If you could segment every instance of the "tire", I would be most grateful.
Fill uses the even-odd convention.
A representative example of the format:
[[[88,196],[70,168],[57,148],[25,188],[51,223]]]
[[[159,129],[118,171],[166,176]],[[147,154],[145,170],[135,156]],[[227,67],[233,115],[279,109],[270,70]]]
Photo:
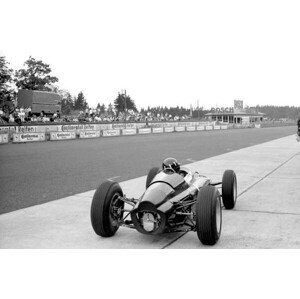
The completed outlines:
[[[235,172],[232,170],[226,170],[223,175],[222,182],[222,196],[223,204],[226,209],[232,209],[235,207],[237,196],[237,181]]]
[[[151,168],[147,176],[146,185],[146,189],[148,188],[153,179],[157,174],[159,172],[159,168],[158,167],[154,167],[152,168]]]
[[[124,196],[121,188],[117,182],[105,181],[98,187],[94,195],[92,200],[90,217],[92,226],[96,234],[103,237],[110,237],[114,235],[120,226],[117,222],[118,219],[112,215],[112,208],[115,207],[123,209],[124,207],[124,201],[118,200],[118,196]],[[118,218],[123,218],[123,212],[118,214]]]
[[[197,197],[196,206],[196,226],[197,234],[199,239],[203,245],[215,245],[219,239],[221,234],[222,224],[222,212],[220,198],[220,194],[217,188],[213,186],[204,186],[199,192]]]

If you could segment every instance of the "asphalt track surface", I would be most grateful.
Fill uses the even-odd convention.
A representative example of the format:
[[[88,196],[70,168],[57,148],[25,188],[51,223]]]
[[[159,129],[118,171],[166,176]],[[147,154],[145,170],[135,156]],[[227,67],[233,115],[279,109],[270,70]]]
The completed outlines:
[[[253,145],[290,135],[297,130],[293,127],[286,127],[255,129],[241,129],[216,131],[190,132],[129,136],[63,141],[57,141],[40,143],[14,144],[1,145],[0,150],[1,167],[0,172],[1,183],[0,188],[0,214],[62,198],[79,193],[94,189],[104,180],[111,178],[117,181],[123,181],[145,175],[151,167],[160,166],[163,159],[170,156],[174,157],[184,164],[190,163]]]

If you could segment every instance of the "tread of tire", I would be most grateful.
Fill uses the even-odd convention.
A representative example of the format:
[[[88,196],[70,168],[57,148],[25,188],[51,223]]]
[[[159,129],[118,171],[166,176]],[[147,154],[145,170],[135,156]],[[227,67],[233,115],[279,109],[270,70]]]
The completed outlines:
[[[104,210],[104,206],[106,202],[106,199],[107,195],[111,188],[119,186],[118,182],[105,181],[98,187],[93,197],[91,208],[91,219],[92,225],[96,234],[97,234],[104,237],[109,237],[111,236],[115,233],[111,231],[109,227],[105,226],[106,225],[102,226],[100,218],[106,217],[103,214]],[[101,200],[99,200],[101,193],[105,194],[105,198]],[[96,219],[96,215],[98,215],[97,217]]]
[[[234,171],[232,170],[225,170],[222,180],[222,190],[223,204],[226,209],[233,209],[235,205],[235,202],[229,201],[227,197],[228,193],[229,195],[230,193],[234,179],[234,177],[236,181],[236,176]]]
[[[202,189],[198,195],[199,199],[197,199],[196,206],[196,219],[197,233],[198,237],[202,243],[202,244],[207,245],[213,245],[217,242],[218,238],[216,238],[213,231],[207,228],[212,226],[212,221],[214,221],[212,216],[215,203],[214,204],[213,200],[217,194],[218,196],[218,191],[215,187],[211,186],[207,186]],[[207,229],[203,229],[205,226]]]

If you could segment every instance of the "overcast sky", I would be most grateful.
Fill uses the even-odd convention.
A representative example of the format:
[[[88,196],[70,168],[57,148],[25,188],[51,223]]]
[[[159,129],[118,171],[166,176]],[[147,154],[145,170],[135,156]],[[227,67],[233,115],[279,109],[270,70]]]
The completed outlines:
[[[204,108],[232,106],[234,99],[244,100],[244,104],[253,105],[300,105],[300,8],[299,1],[254,1],[187,1],[154,1],[116,1],[112,0],[104,1],[32,1],[0,0],[1,7],[0,55],[4,55],[14,69],[21,68],[25,60],[31,55],[35,58],[50,64],[53,74],[59,78],[58,85],[74,94],[83,91],[90,106],[95,106],[98,102],[107,104],[115,99],[119,91],[126,89],[128,94],[134,99],[138,107],[162,105],[167,106],[197,106],[197,99]]]

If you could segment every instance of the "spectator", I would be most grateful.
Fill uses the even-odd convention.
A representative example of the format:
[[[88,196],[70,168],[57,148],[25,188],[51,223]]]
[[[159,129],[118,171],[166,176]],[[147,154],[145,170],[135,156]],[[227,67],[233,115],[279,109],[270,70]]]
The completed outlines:
[[[25,112],[23,107],[21,107],[19,112],[18,115],[22,123],[23,122],[25,121]]]

